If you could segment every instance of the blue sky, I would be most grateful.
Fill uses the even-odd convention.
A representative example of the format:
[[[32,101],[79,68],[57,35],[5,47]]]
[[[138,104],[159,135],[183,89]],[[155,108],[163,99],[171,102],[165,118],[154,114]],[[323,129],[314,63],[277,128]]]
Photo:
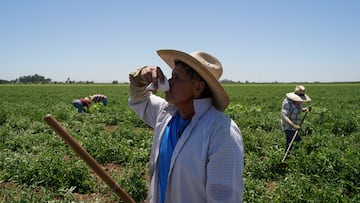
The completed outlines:
[[[307,82],[360,81],[360,0],[235,0],[231,1],[201,0],[162,1],[118,0],[0,0],[0,79],[11,80],[24,76],[38,74],[56,81],[64,81],[68,78],[79,81],[111,82],[115,80],[122,82],[128,82],[128,73],[138,67],[149,65],[159,65],[169,78],[171,71],[155,52],[159,49],[175,49],[187,52],[198,51],[205,51],[217,57],[222,63],[224,70],[222,78],[235,81],[266,82]]]

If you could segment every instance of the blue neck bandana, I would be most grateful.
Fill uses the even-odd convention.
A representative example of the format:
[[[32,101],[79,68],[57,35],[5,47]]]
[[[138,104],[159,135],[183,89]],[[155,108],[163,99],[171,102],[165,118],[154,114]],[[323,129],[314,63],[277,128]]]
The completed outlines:
[[[158,173],[159,171],[159,180],[161,196],[160,201],[161,199],[161,203],[165,202],[164,201],[168,178],[168,174],[170,169],[170,166],[172,155],[179,138],[184,130],[190,122],[191,120],[183,120],[178,112],[170,121],[167,126],[161,141],[159,152],[159,156],[158,160],[159,168]]]

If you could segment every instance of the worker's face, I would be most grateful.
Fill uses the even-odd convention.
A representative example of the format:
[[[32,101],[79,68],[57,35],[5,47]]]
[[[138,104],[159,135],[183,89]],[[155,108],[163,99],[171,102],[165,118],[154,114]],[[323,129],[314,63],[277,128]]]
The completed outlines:
[[[188,75],[186,71],[187,69],[180,64],[177,64],[173,70],[172,74],[172,78],[169,79],[170,89],[169,91],[165,92],[165,99],[170,103],[175,105],[176,106],[182,106],[191,104],[191,106],[193,101],[197,96],[198,92],[196,88],[199,82],[198,80],[192,80],[190,76]]]

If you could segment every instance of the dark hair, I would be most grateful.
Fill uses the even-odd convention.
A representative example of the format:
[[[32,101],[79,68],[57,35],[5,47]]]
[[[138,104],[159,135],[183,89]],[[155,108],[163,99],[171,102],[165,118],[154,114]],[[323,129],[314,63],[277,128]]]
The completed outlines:
[[[185,68],[186,73],[190,76],[191,80],[196,80],[204,82],[205,86],[205,87],[201,95],[202,98],[212,97],[212,93],[206,81],[190,66],[184,62],[179,60],[176,60],[174,61],[175,65],[180,65],[184,68]]]

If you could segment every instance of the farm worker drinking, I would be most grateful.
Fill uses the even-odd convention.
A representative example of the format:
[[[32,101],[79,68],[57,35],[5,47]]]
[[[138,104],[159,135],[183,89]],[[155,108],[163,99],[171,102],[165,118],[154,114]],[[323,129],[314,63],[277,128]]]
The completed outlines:
[[[150,183],[148,201],[153,203],[216,202],[242,202],[243,190],[244,148],[240,130],[233,120],[223,113],[230,101],[228,95],[219,82],[223,70],[220,61],[210,54],[203,52],[194,52],[189,54],[181,51],[173,50],[157,50],[158,55],[172,68],[172,76],[169,80],[169,89],[165,91],[165,99],[154,94],[146,88],[152,81],[155,91],[167,82],[161,68],[154,66],[146,66],[138,69],[129,74],[130,84],[130,92],[129,105],[141,119],[154,129],[154,134],[150,162]]]
[[[305,102],[310,102],[311,98],[306,94],[305,93],[305,87],[301,85],[299,85],[295,87],[295,91],[286,94],[286,98],[284,99],[282,103],[281,116],[281,127],[284,132],[285,132],[286,142],[286,146],[285,151],[287,150],[292,139],[296,131],[296,130],[300,129],[300,113],[303,112],[307,111],[311,111],[311,107],[302,108],[302,103]],[[298,133],[293,141],[297,142],[301,141],[301,137]]]
[[[87,109],[87,111],[90,107],[92,102],[94,103],[101,102],[105,105],[107,105],[108,100],[106,95],[100,94],[94,94],[96,95],[91,95],[87,97],[79,99],[76,99],[72,102],[73,106],[77,108],[79,113],[81,113]]]

